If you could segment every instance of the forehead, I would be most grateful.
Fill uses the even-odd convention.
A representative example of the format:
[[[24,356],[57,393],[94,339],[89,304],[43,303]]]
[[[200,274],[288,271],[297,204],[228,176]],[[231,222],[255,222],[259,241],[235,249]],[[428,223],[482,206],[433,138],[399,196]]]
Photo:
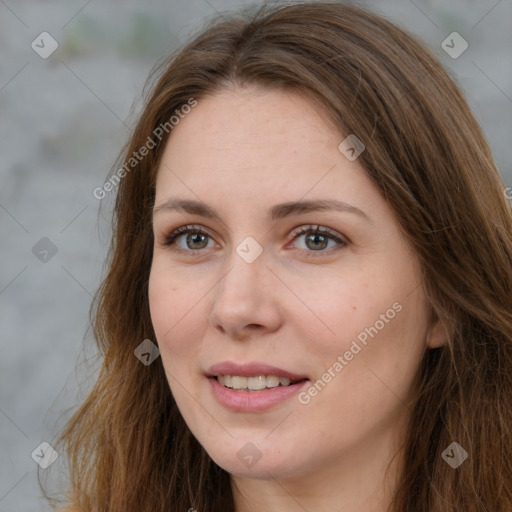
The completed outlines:
[[[344,136],[332,127],[325,118],[325,112],[309,99],[293,91],[254,88],[239,90],[225,90],[198,101],[198,105],[175,126],[168,140],[162,157],[157,180],[157,196],[162,189],[176,186],[211,192],[211,187],[251,191],[268,194],[281,189],[288,190],[291,199],[296,200],[314,188],[318,190],[340,185],[340,179],[349,187],[348,181],[367,182],[364,170],[357,161],[349,162],[337,148]]]

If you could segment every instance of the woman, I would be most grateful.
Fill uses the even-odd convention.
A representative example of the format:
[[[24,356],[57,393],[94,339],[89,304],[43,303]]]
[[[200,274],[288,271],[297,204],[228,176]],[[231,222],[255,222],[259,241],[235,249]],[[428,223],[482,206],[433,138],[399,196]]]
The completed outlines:
[[[59,439],[71,462],[70,500],[74,511],[266,510],[421,511],[507,511],[512,510],[512,216],[489,147],[464,98],[435,57],[408,34],[373,13],[335,3],[307,3],[262,9],[254,15],[218,19],[167,63],[152,90],[116,173],[119,181],[109,271],[98,293],[95,334],[104,361],[96,384]]]

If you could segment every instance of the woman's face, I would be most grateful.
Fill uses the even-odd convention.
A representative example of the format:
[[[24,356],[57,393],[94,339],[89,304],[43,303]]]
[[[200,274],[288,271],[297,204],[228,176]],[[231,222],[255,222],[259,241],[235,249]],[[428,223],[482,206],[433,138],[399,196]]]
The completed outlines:
[[[151,317],[170,389],[190,430],[216,463],[232,474],[262,479],[317,474],[347,463],[354,469],[381,453],[402,425],[404,406],[429,335],[428,311],[416,259],[399,232],[391,210],[350,150],[337,148],[345,137],[330,129],[312,103],[296,93],[252,88],[221,92],[203,100],[173,128],[159,167],[153,220],[155,243],[149,285]],[[171,245],[164,245],[174,230],[192,224],[191,233],[178,233]],[[336,201],[338,209],[314,207],[317,201]],[[189,207],[173,208],[171,202],[190,201]]]

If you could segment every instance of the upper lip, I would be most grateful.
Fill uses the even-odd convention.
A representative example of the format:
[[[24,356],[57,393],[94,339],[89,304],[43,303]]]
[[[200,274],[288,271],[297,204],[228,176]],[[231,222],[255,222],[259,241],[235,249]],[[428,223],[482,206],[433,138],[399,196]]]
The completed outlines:
[[[252,362],[254,363],[237,363],[226,361],[212,365],[205,374],[209,377],[215,377],[219,375],[242,376],[249,377],[263,375],[274,375],[280,377],[286,377],[293,381],[308,379],[306,375],[296,373],[264,363]]]

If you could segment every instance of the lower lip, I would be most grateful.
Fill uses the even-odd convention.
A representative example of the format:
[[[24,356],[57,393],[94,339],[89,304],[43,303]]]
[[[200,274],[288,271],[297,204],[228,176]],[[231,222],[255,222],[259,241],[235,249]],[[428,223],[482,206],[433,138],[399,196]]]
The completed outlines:
[[[208,377],[214,395],[218,402],[225,407],[238,412],[259,412],[267,410],[276,405],[285,401],[298,393],[308,384],[308,380],[303,381],[287,386],[280,386],[259,391],[235,391],[222,385],[213,377]]]

